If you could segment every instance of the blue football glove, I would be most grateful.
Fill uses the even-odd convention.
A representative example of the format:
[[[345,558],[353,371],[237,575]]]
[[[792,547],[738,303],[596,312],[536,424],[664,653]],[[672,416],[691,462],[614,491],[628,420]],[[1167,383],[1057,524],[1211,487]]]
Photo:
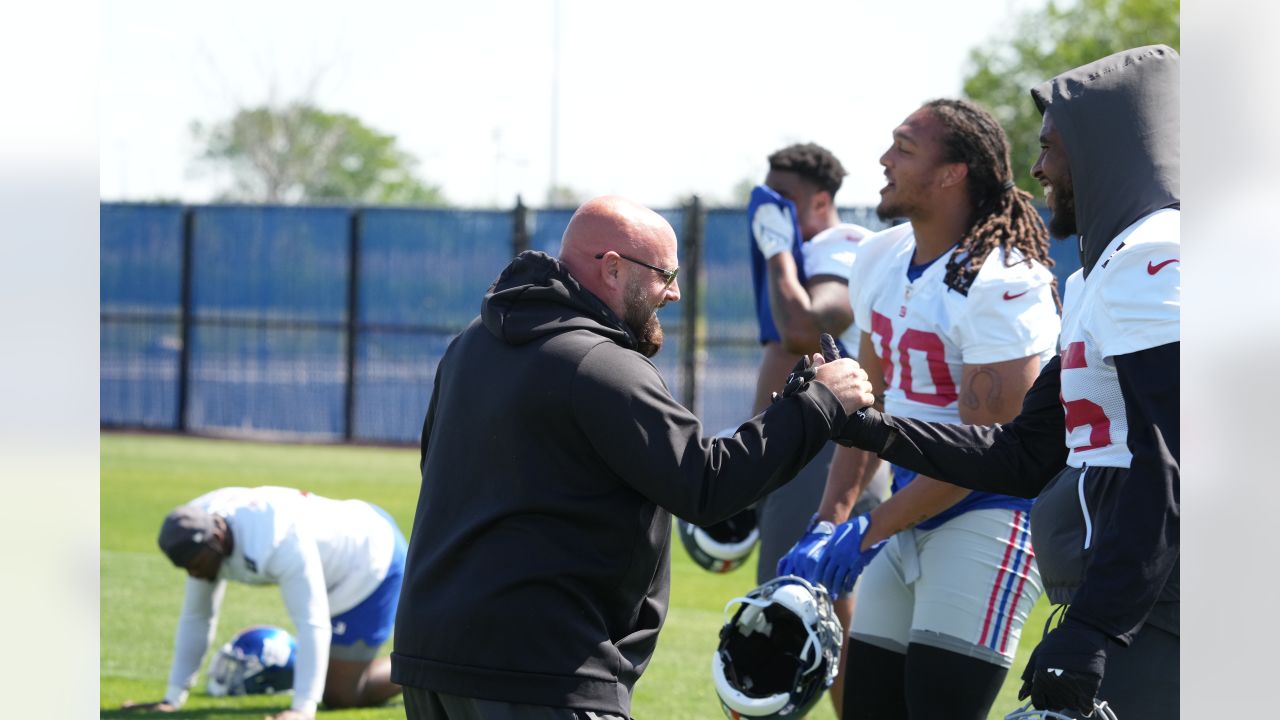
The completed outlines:
[[[749,208],[752,235],[757,247],[766,259],[783,252],[791,252],[797,236],[796,211],[794,203],[762,184],[753,189]]]
[[[809,529],[786,554],[781,557],[777,564],[777,576],[796,575],[811,583],[817,580],[817,564],[824,548],[834,532],[835,526],[829,521],[818,521],[815,517],[810,523]]]
[[[886,541],[881,541],[871,546],[866,551],[861,550],[863,539],[870,525],[869,512],[837,526],[819,561],[817,571],[817,581],[825,586],[833,596],[847,594],[852,588],[858,576],[884,545]]]

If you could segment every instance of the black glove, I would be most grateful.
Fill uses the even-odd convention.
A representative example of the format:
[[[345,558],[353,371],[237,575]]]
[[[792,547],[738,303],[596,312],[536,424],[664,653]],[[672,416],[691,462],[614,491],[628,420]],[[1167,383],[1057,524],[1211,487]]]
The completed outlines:
[[[1030,696],[1033,705],[1040,710],[1067,710],[1087,717],[1093,712],[1098,691],[1105,669],[1107,636],[1096,628],[1068,617],[1056,628],[1047,634],[1033,652],[1022,675],[1023,685],[1019,692],[1019,700]]]
[[[789,375],[781,395],[775,392],[772,396],[772,401],[776,403],[779,399],[790,397],[806,390],[808,386],[816,377],[816,371],[810,358],[806,355],[799,359]]]

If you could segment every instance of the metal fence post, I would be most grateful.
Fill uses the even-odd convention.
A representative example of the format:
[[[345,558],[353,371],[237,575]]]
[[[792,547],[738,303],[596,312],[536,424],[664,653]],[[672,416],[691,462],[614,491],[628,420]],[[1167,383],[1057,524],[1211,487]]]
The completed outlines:
[[[513,214],[513,257],[529,249],[528,212],[527,208],[523,203],[522,198],[518,193]]]
[[[177,430],[184,433],[188,431],[188,413],[192,339],[194,326],[192,284],[195,217],[196,209],[189,207],[183,208],[181,272],[180,283],[180,327],[181,343],[179,354],[177,400]]]
[[[346,350],[346,373],[344,395],[345,422],[344,427],[344,440],[349,442],[354,438],[355,415],[355,389],[359,324],[358,317],[359,312],[361,235],[363,211],[359,208],[354,208],[351,213],[349,229],[349,249],[347,295]]]
[[[702,255],[705,231],[705,211],[699,197],[695,194],[685,206],[684,229],[684,244],[685,258],[681,265],[688,270],[682,273],[683,334],[681,346],[681,364],[683,375],[682,402],[690,411],[697,412],[699,358],[701,354],[700,339],[703,335],[698,326],[703,315],[700,305],[702,278]]]

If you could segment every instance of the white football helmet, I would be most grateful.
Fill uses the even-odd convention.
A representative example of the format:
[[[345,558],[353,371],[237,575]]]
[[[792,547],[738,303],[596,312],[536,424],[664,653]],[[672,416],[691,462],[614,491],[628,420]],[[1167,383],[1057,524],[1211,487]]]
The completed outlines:
[[[695,563],[704,569],[716,573],[727,573],[745,564],[759,539],[758,522],[755,509],[749,508],[717,524],[701,528],[682,519],[677,519],[678,533],[682,544]]]
[[[296,642],[289,632],[281,628],[268,626],[256,626],[241,631],[223,646],[212,658],[207,672],[207,692],[212,696],[267,694],[289,691],[293,688],[296,648]]]
[[[1005,720],[1118,720],[1117,716],[1105,701],[1096,701],[1092,713],[1086,716],[1080,716],[1064,711],[1039,710],[1032,708],[1030,700],[1028,702],[1011,713],[1005,716]]]
[[[735,603],[740,606],[721,629],[719,646],[712,659],[712,677],[724,713],[731,718],[798,718],[804,716],[834,682],[838,669],[843,630],[825,589],[795,576],[782,576],[769,581],[727,604],[726,613]]]

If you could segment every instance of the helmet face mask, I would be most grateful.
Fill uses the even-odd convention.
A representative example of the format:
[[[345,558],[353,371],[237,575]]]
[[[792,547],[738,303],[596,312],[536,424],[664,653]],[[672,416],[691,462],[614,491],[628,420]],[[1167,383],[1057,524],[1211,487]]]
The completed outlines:
[[[729,572],[745,564],[759,539],[756,512],[749,508],[723,521],[703,528],[678,518],[678,531],[682,544],[696,564],[709,572],[722,573]]]
[[[1105,701],[1096,701],[1093,712],[1089,715],[1083,717],[1064,711],[1038,710],[1032,707],[1029,701],[1011,713],[1005,716],[1005,720],[1118,720],[1117,715]]]
[[[214,697],[278,693],[292,690],[296,652],[296,640],[286,631],[278,627],[258,626],[241,631],[216,652],[210,662],[207,674],[207,693]]]
[[[811,584],[796,576],[785,576],[769,581],[742,597],[730,601],[726,608],[739,604],[738,609],[722,628],[720,645],[712,659],[712,676],[724,711],[727,717],[774,718],[797,718],[803,716],[833,683],[837,672],[843,631],[825,589]]]

